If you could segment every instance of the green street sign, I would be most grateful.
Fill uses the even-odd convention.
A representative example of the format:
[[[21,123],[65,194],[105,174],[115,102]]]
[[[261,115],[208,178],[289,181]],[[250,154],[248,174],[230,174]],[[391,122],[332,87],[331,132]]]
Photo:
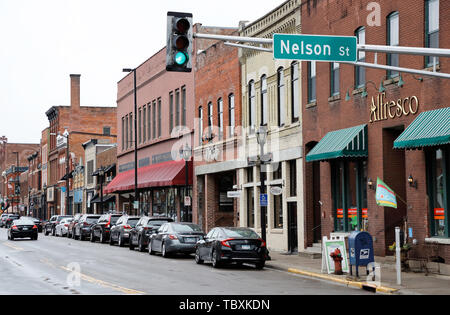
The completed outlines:
[[[274,59],[281,59],[315,61],[344,62],[357,62],[357,38],[353,36],[334,36],[312,35],[290,34],[274,34],[273,41]]]

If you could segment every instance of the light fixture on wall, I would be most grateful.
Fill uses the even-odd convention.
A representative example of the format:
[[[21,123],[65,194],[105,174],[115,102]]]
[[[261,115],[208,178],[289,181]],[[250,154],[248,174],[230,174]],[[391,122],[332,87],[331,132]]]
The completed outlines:
[[[410,175],[408,179],[408,184],[409,182],[410,187],[416,188],[417,190],[417,181],[413,179],[412,175]]]
[[[374,184],[371,178],[368,178],[368,180],[367,184],[369,188],[369,189],[374,190]]]

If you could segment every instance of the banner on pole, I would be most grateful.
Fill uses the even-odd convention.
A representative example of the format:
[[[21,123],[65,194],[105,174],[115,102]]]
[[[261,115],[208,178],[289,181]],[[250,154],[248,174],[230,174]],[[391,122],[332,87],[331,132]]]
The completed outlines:
[[[394,191],[380,179],[378,177],[377,179],[376,200],[377,205],[382,206],[388,207],[397,208],[397,204],[396,195]]]

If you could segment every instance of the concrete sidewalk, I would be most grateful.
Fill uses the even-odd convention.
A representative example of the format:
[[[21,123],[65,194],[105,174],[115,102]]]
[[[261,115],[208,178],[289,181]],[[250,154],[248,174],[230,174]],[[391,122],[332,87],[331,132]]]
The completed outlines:
[[[266,267],[289,272],[309,277],[316,278],[332,282],[337,282],[342,284],[385,294],[402,294],[415,295],[419,294],[434,295],[450,295],[450,277],[433,274],[425,275],[425,273],[406,272],[402,272],[402,286],[397,285],[397,277],[395,268],[395,264],[391,258],[376,257],[374,261],[380,264],[381,276],[381,283],[376,286],[372,283],[366,281],[366,272],[362,266],[359,270],[360,279],[352,278],[347,274],[340,276],[332,274],[322,273],[321,269],[322,263],[321,259],[313,259],[296,255],[285,254],[280,252],[270,251],[271,260],[266,262]],[[355,268],[353,268],[353,273],[355,276]]]

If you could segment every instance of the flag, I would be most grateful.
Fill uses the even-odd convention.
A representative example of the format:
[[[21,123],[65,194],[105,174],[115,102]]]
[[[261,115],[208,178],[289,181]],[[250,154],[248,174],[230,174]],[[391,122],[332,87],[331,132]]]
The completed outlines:
[[[384,183],[381,179],[377,178],[376,200],[377,205],[381,206],[397,208],[396,194],[395,193],[391,188]]]

